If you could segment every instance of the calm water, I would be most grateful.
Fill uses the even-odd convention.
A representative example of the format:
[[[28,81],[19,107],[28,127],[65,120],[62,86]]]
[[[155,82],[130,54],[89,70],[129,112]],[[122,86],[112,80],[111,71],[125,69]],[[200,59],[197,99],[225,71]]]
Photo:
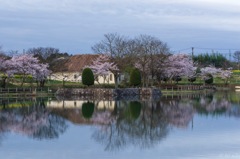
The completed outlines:
[[[105,159],[109,158],[124,159],[159,158],[170,159],[240,159],[240,93],[230,92],[223,92],[211,93],[203,92],[200,94],[178,94],[177,96],[169,95],[164,95],[159,99],[152,100],[148,99],[140,101],[133,101],[129,100],[125,101],[89,100],[79,100],[33,99],[0,99],[0,158],[9,159],[67,159],[92,158]]]

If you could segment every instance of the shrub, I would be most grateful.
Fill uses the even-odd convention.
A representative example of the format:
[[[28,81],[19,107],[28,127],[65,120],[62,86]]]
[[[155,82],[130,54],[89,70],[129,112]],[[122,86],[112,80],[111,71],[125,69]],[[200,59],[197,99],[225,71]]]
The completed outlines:
[[[213,82],[213,76],[210,74],[208,74],[208,78],[205,80],[205,84],[212,84]]]
[[[174,81],[177,83],[183,79],[179,76],[175,76],[172,78],[173,80]]]
[[[192,83],[196,81],[196,77],[194,76],[190,77],[188,77],[188,81]]]
[[[89,86],[94,84],[94,76],[92,70],[89,68],[85,68],[82,73],[82,83],[85,85]]]
[[[134,69],[131,71],[130,78],[130,85],[135,86],[137,86],[141,84],[141,75],[139,70],[138,69]]]

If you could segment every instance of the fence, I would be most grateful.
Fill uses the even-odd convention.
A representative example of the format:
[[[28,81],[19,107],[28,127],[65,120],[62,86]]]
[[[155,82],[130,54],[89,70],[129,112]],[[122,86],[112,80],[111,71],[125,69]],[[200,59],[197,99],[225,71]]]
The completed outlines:
[[[0,93],[32,93],[33,92],[32,88],[0,88]]]
[[[195,90],[211,89],[215,89],[214,90],[218,88],[226,88],[226,85],[164,85],[166,86],[161,86],[161,90],[172,91],[180,91]]]
[[[52,93],[50,89],[48,88],[33,88],[30,87],[26,88],[0,88],[0,97],[3,96],[1,97],[8,96],[34,96],[38,94],[36,93],[40,94],[45,93],[43,94],[48,93],[46,94]]]

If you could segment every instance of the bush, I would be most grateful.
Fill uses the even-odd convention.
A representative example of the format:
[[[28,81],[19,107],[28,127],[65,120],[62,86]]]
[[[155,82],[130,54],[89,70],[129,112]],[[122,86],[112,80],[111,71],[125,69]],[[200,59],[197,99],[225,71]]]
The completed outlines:
[[[130,85],[135,86],[137,86],[141,84],[141,75],[139,70],[138,69],[134,69],[131,71],[130,78]]]
[[[92,70],[89,68],[85,68],[82,73],[82,83],[85,85],[89,86],[94,84],[94,76]]]
[[[179,76],[175,76],[172,78],[173,80],[174,81],[177,83],[183,79]]]
[[[188,81],[192,83],[196,81],[196,77],[194,75],[193,77],[189,77],[188,80]]]
[[[212,84],[213,82],[213,77],[210,73],[208,76],[208,79],[205,80],[205,84]]]

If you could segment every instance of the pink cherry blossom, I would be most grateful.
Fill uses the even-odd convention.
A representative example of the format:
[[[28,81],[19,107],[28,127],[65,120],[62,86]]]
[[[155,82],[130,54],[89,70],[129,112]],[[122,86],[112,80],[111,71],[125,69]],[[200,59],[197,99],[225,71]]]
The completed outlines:
[[[118,70],[118,67],[112,62],[110,62],[110,56],[109,56],[105,54],[101,54],[95,61],[93,61],[92,65],[88,66],[87,67],[91,68],[94,74],[95,78],[96,81],[100,76],[104,78],[104,80],[105,80],[107,76],[108,76],[110,72]]]

